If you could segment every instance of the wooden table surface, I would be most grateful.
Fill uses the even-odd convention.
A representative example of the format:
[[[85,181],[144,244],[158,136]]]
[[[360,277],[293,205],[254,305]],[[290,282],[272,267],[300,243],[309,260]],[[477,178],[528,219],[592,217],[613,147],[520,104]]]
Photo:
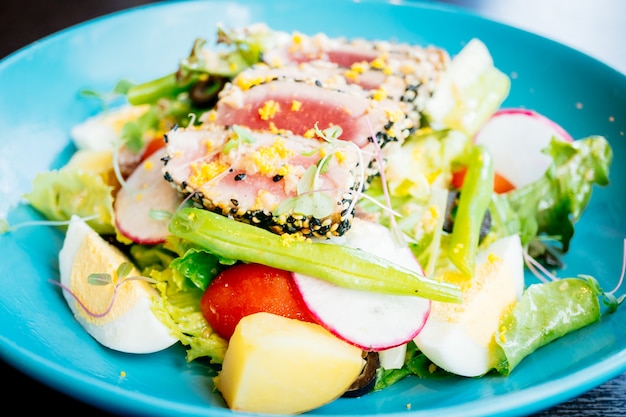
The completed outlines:
[[[613,0],[472,0],[449,0],[436,2],[459,6],[489,18],[539,34],[573,47],[610,65],[626,74],[626,50],[623,45],[626,40],[626,1]],[[88,19],[126,8],[154,2],[147,0],[67,0],[62,2],[30,0],[3,1],[0,7],[0,59],[24,46],[54,32]],[[43,407],[72,415],[107,416],[107,414],[88,405],[59,393],[22,374],[3,362],[0,362],[0,374],[5,382],[1,397],[7,400],[11,397],[23,398],[24,393],[35,401],[21,403],[20,411],[27,415],[38,411]],[[626,377],[625,373],[576,398],[533,416],[546,417],[626,416]]]

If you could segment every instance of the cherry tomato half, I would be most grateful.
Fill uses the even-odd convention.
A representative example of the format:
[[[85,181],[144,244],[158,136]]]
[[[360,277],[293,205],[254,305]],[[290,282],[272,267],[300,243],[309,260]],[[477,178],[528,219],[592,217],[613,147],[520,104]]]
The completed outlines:
[[[496,172],[494,175],[494,192],[500,194],[505,193],[514,189],[515,187],[504,177]],[[467,169],[463,167],[463,169],[453,172],[452,180],[452,184],[455,188],[460,189],[463,183]]]

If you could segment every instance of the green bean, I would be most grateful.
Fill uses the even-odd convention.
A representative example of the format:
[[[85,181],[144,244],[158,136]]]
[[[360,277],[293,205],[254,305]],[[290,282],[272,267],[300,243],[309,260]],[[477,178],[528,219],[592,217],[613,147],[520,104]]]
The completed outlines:
[[[475,146],[472,150],[467,170],[461,190],[450,242],[449,253],[450,259],[459,270],[468,277],[473,275],[475,267],[475,259],[478,247],[481,225],[485,214],[488,208],[493,190],[494,172],[492,157],[484,146]]]
[[[153,104],[159,99],[165,97],[174,97],[180,93],[189,89],[192,84],[196,81],[198,77],[191,77],[186,81],[181,83],[178,79],[175,72],[159,78],[140,84],[132,86],[127,93],[127,99],[130,104],[134,105],[149,104]]]
[[[184,208],[175,213],[169,224],[169,231],[174,235],[192,242],[220,257],[248,262],[252,262],[319,278],[339,286],[388,294],[418,296],[445,302],[461,302],[461,292],[458,286],[434,280],[369,253],[355,248],[327,243],[317,243],[288,239],[258,227],[233,220],[221,215],[205,210],[193,208]]]

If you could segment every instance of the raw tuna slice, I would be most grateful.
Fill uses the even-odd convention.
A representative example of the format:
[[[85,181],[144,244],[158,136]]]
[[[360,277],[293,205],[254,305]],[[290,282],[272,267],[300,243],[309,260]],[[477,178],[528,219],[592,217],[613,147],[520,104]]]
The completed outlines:
[[[165,169],[166,178],[185,194],[191,194],[192,198],[208,209],[280,234],[289,233],[300,233],[305,236],[329,237],[342,235],[350,227],[356,195],[364,177],[363,165],[360,161],[360,151],[355,146],[332,144],[321,140],[285,133],[272,133],[268,131],[254,131],[237,126],[225,128],[214,124],[205,124],[202,128],[178,129],[167,134],[167,153]]]
[[[211,121],[224,126],[240,125],[256,130],[277,131],[288,131],[296,135],[311,136],[316,125],[322,130],[332,126],[339,126],[343,129],[340,139],[352,142],[364,149],[370,142],[369,138],[375,135],[381,147],[388,141],[403,141],[414,127],[413,122],[408,119],[402,106],[390,100],[376,100],[341,90],[325,88],[314,81],[308,82],[300,79],[280,78],[243,88],[236,84],[232,84],[224,90],[216,107],[216,113]]]

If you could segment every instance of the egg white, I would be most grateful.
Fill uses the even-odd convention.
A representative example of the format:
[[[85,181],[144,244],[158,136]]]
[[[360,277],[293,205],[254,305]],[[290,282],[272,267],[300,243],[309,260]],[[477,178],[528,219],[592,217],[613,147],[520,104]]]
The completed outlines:
[[[93,338],[103,345],[114,350],[130,353],[150,353],[162,350],[176,343],[177,339],[172,336],[166,326],[159,321],[152,310],[153,298],[160,295],[144,280],[128,280],[119,286],[114,297],[114,284],[96,285],[87,282],[88,273],[108,273],[112,275],[120,264],[129,261],[124,254],[101,237],[86,223],[78,217],[72,216],[59,257],[60,280],[65,289],[63,294],[76,319]],[[98,314],[104,313],[112,298],[113,304],[112,309],[101,317],[95,317],[93,313]],[[96,265],[107,270],[87,271]],[[129,276],[139,276],[138,270],[133,270]],[[81,303],[88,307],[92,314],[87,312]]]
[[[521,297],[524,287],[523,253],[520,239],[516,234],[496,241],[478,255],[476,273],[468,287],[462,287],[464,302],[458,305],[433,301],[430,315],[423,329],[414,339],[417,346],[433,363],[441,368],[458,375],[472,377],[484,375],[495,366],[498,360],[495,334],[500,318]]]
[[[134,106],[126,105],[121,107],[105,111],[89,118],[81,123],[74,126],[71,130],[70,135],[76,147],[80,150],[86,150],[99,151],[110,150],[119,145],[121,141],[121,134],[124,124],[129,121],[135,120],[148,110],[148,106],[144,105],[140,106]]]

